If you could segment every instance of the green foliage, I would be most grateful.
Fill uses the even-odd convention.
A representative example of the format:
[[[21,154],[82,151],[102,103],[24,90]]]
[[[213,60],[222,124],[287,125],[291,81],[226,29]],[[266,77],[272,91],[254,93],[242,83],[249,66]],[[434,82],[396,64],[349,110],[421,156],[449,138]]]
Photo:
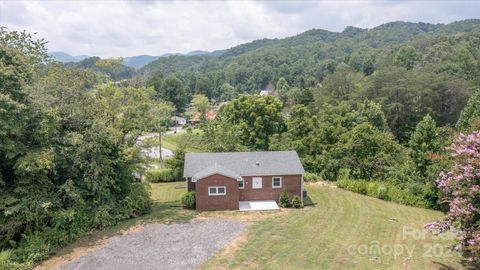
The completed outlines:
[[[440,147],[439,140],[436,128],[436,124],[434,120],[429,116],[431,115],[426,115],[421,122],[418,123],[416,127],[415,132],[411,135],[409,144],[410,148],[410,155],[412,159],[416,166],[416,169],[419,174],[424,177],[426,177],[427,167],[431,165],[431,161],[432,155],[440,152]]]
[[[174,75],[170,75],[163,79],[163,75],[159,73],[155,73],[154,77],[149,79],[149,85],[153,86],[156,92],[156,97],[163,100],[168,101],[174,104],[176,111],[180,112],[184,110],[187,103],[187,95],[182,81],[175,76]]]
[[[90,57],[78,62],[71,62],[64,64],[68,67],[76,69],[82,69],[105,74],[113,81],[118,81],[127,79],[131,78],[136,75],[136,70],[123,64],[123,58],[118,58],[102,59],[98,57]]]
[[[8,250],[2,251],[4,250],[0,251],[0,270],[7,270],[14,269],[13,262],[11,258],[13,254],[14,253],[10,250]]]
[[[306,172],[303,176],[303,180],[306,182],[315,182],[320,181],[322,180],[321,176],[318,175],[318,174]]]
[[[402,46],[398,51],[396,55],[395,62],[396,65],[406,68],[408,70],[412,69],[414,67],[418,57],[415,48],[407,45],[408,46]]]
[[[291,202],[288,195],[287,191],[285,189],[280,193],[279,200],[279,206],[283,208],[286,208],[291,206]]]
[[[474,95],[471,96],[467,104],[464,109],[463,109],[456,125],[457,129],[462,132],[474,131],[477,130],[480,126],[474,124],[479,121],[480,117],[480,90],[477,90]]]
[[[298,195],[294,195],[292,198],[292,199],[291,203],[292,207],[297,208],[303,208],[303,204],[299,196]]]
[[[180,178],[177,178],[177,173],[173,170],[169,168],[165,168],[163,169],[152,169],[148,170],[145,174],[145,179],[146,181],[151,183],[166,182],[170,182],[178,180]]]
[[[411,191],[400,188],[387,182],[366,181],[362,180],[353,180],[343,179],[337,181],[337,186],[344,189],[357,193],[377,198],[384,200],[417,207],[427,208],[431,207],[430,203],[421,197],[413,194]]]
[[[392,68],[379,70],[372,75],[367,77],[364,86],[359,92],[360,96],[380,104],[391,131],[400,142],[407,143],[410,135],[414,130],[417,123],[421,121],[426,114],[430,114],[437,122],[440,126],[453,124],[457,121],[459,112],[465,105],[467,99],[472,89],[471,83],[448,74],[436,74],[431,71],[426,69],[418,70],[407,70],[402,68],[392,67]]]
[[[219,91],[220,93],[219,99],[222,101],[227,101],[232,99],[236,97],[235,89],[231,84],[227,83],[223,83],[220,87]]]
[[[173,181],[182,179],[186,149],[184,144],[180,144],[174,152],[174,153],[173,157],[166,160],[165,163],[166,169],[171,171],[169,173],[170,175],[169,179],[170,178],[175,178],[171,181]]]
[[[216,148],[214,142],[220,137],[225,139],[219,140],[228,142],[228,148],[234,147],[238,144],[252,150],[267,150],[268,148],[271,135],[281,132],[284,128],[284,124],[281,112],[282,110],[282,104],[277,98],[270,96],[262,96],[254,95],[250,96],[244,95],[227,104],[219,113],[218,120],[209,127],[205,127],[205,139]]]
[[[369,100],[365,100],[358,105],[358,118],[359,118],[358,122],[368,122],[374,127],[381,131],[390,131],[386,118],[381,108],[380,104],[374,102]]]
[[[29,62],[34,65],[40,65],[49,62],[50,58],[46,47],[47,42],[43,39],[35,39],[31,34],[24,31],[8,31],[6,27],[0,25],[0,45],[11,48],[21,53],[24,57],[28,58]]]
[[[206,147],[209,151],[216,152],[248,151],[249,149],[247,146],[243,145],[239,139],[242,134],[240,127],[236,125],[232,125],[224,120],[217,120],[209,123],[203,128],[203,132],[202,139],[206,143]]]
[[[181,202],[183,206],[187,208],[193,209],[195,208],[196,200],[196,195],[195,191],[190,191],[185,193],[184,193],[181,198]]]
[[[160,114],[159,110],[168,109],[169,105],[163,102],[152,101],[151,97],[153,90],[148,88],[116,87],[110,84],[95,86],[103,81],[90,72],[67,68],[46,60],[42,54],[46,51],[41,42],[28,41],[29,35],[6,33],[0,30],[0,123],[2,127],[0,134],[0,248],[10,250],[11,254],[2,253],[2,263],[6,262],[14,268],[31,268],[34,264],[47,257],[58,248],[76,239],[95,228],[102,228],[115,224],[124,219],[140,215],[149,211],[151,202],[145,186],[133,182],[132,172],[138,170],[141,161],[138,150],[134,145],[136,138],[141,132],[150,130]]]
[[[282,100],[283,101],[285,102],[287,98],[290,87],[287,81],[284,77],[282,77],[277,80],[277,81],[275,89],[279,94]]]
[[[203,115],[206,112],[210,109],[210,103],[207,97],[201,94],[197,94],[195,95],[194,95],[191,102],[191,106],[195,113],[196,112],[197,112]]]
[[[402,162],[405,157],[406,152],[394,139],[392,135],[388,133],[379,131],[374,128],[368,123],[364,123],[355,127],[342,135],[338,146],[341,150],[344,156],[342,160],[343,166],[350,169],[350,175],[357,179],[385,179],[389,169]]]
[[[152,204],[152,200],[150,198],[149,186],[147,184],[139,183],[132,183],[131,188],[129,195],[125,198],[124,203],[124,207],[123,207],[125,215],[126,216],[122,218],[127,218],[136,217],[150,212]]]

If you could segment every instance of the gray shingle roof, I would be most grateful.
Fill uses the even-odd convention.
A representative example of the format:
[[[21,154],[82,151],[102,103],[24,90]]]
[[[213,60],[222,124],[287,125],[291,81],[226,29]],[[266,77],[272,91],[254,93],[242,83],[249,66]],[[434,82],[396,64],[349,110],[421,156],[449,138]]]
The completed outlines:
[[[293,175],[304,174],[304,170],[296,151],[266,151],[264,152],[232,152],[210,153],[187,153],[185,157],[185,163],[183,177],[193,177],[197,174],[203,171],[210,172],[215,169],[210,167],[217,163],[217,169],[227,170],[231,173],[237,174],[243,176],[280,175]]]
[[[232,178],[239,180],[241,179],[241,175],[222,166],[218,165],[218,163],[214,163],[214,164],[198,172],[193,175],[192,180],[194,182],[199,179],[202,179],[209,176],[217,173]]]

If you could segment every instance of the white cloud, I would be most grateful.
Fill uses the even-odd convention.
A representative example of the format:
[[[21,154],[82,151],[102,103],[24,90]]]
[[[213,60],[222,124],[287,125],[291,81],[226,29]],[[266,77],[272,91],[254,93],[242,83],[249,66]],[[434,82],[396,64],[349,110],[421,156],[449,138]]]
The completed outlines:
[[[228,48],[238,44],[261,38],[280,38],[297,34],[312,28],[320,28],[335,31],[340,31],[349,25],[370,28],[386,22],[400,20],[418,22],[446,23],[456,20],[478,17],[480,2],[466,1],[444,1],[440,2],[426,1],[334,1],[316,2],[268,1],[256,2],[242,1],[218,2],[214,1],[202,2],[181,1],[171,2],[131,1],[0,1],[0,23],[12,30],[25,30],[38,33],[37,37],[43,37],[49,41],[48,47],[52,51],[62,51],[76,55],[80,54],[97,55],[104,57],[146,54],[157,55],[169,52],[186,52],[194,50],[212,50]]]

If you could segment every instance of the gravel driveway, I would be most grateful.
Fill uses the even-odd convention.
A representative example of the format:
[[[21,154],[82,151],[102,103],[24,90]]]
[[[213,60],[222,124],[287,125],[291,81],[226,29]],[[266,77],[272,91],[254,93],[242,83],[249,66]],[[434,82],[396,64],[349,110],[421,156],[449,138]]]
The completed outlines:
[[[60,267],[56,270],[85,269],[113,270],[132,269],[140,270],[153,269],[192,269],[205,261],[217,251],[235,238],[244,229],[244,225],[237,221],[216,219],[196,220],[184,223],[177,223],[169,225],[163,224],[148,224],[140,231],[112,237],[104,247]]]

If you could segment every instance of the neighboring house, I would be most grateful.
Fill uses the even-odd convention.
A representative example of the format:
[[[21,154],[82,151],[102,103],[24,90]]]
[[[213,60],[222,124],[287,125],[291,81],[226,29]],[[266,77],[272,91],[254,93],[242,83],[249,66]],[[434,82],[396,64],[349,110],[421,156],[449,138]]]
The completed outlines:
[[[261,90],[259,94],[261,96],[266,96],[273,95],[273,91],[263,90]]]
[[[264,89],[260,90],[259,95],[262,96],[277,96],[277,91],[276,93],[274,85],[270,82]]]
[[[197,111],[189,121],[190,124],[194,125],[200,123],[201,119],[201,113],[198,112]],[[204,113],[206,120],[208,120],[210,121],[215,119],[216,117],[216,113],[212,111],[208,111]]]
[[[171,119],[173,125],[178,126],[182,126],[186,124],[187,122],[185,118],[177,116],[172,116]]]
[[[246,201],[267,201],[278,202],[280,194],[283,190],[287,191],[290,197],[297,195],[303,200],[303,178],[304,170],[296,151],[270,151],[268,152],[233,152],[211,153],[189,153],[185,154],[184,176],[187,182],[188,191],[196,190],[196,210],[235,210]]]

